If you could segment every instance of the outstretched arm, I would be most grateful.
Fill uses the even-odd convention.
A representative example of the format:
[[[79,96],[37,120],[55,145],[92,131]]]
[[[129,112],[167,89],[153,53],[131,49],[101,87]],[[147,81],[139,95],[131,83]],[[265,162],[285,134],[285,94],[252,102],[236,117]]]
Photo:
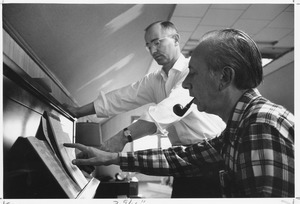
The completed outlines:
[[[119,165],[123,171],[140,172],[144,174],[151,175],[166,176],[164,175],[190,177],[199,175],[200,174],[207,170],[211,170],[223,164],[223,159],[219,153],[219,148],[223,142],[219,138],[215,138],[209,141],[204,141],[187,147],[181,146],[176,146],[166,149],[152,149],[144,150],[133,152],[125,152],[119,153]]]
[[[132,139],[135,140],[144,136],[154,134],[156,131],[156,126],[154,123],[142,120],[139,120],[127,127],[131,131]],[[127,138],[123,135],[123,130],[121,130],[115,135],[103,143],[100,147],[100,149],[111,152],[120,152],[122,151],[124,147],[128,142]]]
[[[203,168],[215,166],[222,162],[222,159],[218,151],[212,146],[219,144],[215,143],[211,144],[205,141],[188,147],[173,147],[165,150],[159,149],[152,149],[139,151],[132,153],[133,152],[121,153],[113,153],[102,151],[93,147],[89,147],[79,144],[63,144],[66,146],[76,148],[82,151],[81,155],[79,155],[77,159],[73,160],[73,164],[80,165],[109,165],[111,164],[120,165],[121,169],[125,171],[132,171],[139,172],[150,175],[158,175],[162,176],[166,175],[177,176],[194,176],[201,172]]]
[[[67,104],[64,104],[64,105],[68,111],[70,111],[74,117],[79,118],[84,116],[91,115],[96,113],[94,107],[93,102],[90,103],[80,107],[74,107]]]

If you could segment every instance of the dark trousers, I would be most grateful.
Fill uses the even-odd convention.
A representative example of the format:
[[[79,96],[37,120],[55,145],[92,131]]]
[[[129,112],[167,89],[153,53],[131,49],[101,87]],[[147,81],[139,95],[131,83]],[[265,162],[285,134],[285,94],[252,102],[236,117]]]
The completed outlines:
[[[212,176],[194,177],[188,177],[184,178],[174,177],[173,184],[173,188],[171,197],[174,198],[220,198],[221,196],[219,181],[219,177],[216,175]]]

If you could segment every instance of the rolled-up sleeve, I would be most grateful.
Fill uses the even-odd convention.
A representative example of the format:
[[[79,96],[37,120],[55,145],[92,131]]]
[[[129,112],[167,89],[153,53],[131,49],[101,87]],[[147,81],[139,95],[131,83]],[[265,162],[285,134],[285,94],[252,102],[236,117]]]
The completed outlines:
[[[171,125],[176,122],[177,122],[183,118],[178,116],[173,112],[173,106],[177,104],[181,104],[184,106],[192,100],[192,97],[189,96],[189,94],[188,90],[182,88],[181,84],[173,88],[169,96],[160,102],[154,105],[151,105],[146,112],[141,115],[140,119],[155,123],[157,127],[157,131],[156,134],[166,134],[166,129]],[[191,111],[191,109],[189,109],[185,115],[188,115]]]
[[[116,115],[142,106],[146,104],[154,102],[153,92],[152,85],[151,77],[152,76],[148,75],[139,81],[119,89],[110,92],[105,94],[101,90],[97,99],[93,102],[97,117],[108,117]]]

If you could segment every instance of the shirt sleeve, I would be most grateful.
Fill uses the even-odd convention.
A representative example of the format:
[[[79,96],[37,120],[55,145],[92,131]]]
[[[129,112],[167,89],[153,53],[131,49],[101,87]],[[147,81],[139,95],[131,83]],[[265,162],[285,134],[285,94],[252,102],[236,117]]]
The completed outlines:
[[[170,95],[166,98],[160,102],[156,104],[149,107],[148,111],[147,111],[141,115],[140,119],[155,123],[157,127],[157,131],[156,134],[165,134],[165,130],[172,124],[179,121],[180,120],[187,115],[192,111],[192,108],[189,109],[186,114],[182,117],[177,116],[173,111],[173,106],[177,104],[182,104],[180,105],[184,106],[192,100],[192,97],[189,96],[189,94],[188,90],[184,89],[183,88],[180,82],[179,84],[174,87],[171,91]]]
[[[241,137],[241,140],[238,148],[237,161],[237,171],[235,175],[237,194],[243,197],[288,197],[292,195],[294,191],[294,149],[292,141],[280,134],[276,128],[266,124],[256,123],[249,126],[244,132]]]
[[[153,175],[165,176],[166,175],[173,176],[190,177],[200,175],[202,175],[204,168],[209,169],[213,166],[214,167],[222,163],[222,159],[219,153],[218,149],[222,143],[221,136],[210,141],[206,141],[186,147],[180,146],[176,147],[172,147],[164,150],[160,149],[151,149],[138,151],[133,153],[131,152],[126,152],[120,153],[120,166],[123,171],[132,171],[139,172],[144,174]]]
[[[153,83],[152,76],[151,74],[147,75],[139,81],[119,89],[110,92],[106,94],[100,91],[98,98],[94,102],[94,106],[96,113],[97,117],[108,117],[116,115],[142,106],[146,104],[154,102],[153,91],[151,83]]]

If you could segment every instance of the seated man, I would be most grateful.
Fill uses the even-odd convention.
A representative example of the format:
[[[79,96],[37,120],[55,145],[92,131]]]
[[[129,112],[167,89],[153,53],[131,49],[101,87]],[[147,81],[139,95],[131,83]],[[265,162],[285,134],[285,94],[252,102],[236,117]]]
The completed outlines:
[[[202,169],[208,169],[216,164],[221,164],[226,182],[223,186],[227,196],[234,197],[294,197],[294,116],[282,106],[273,103],[261,96],[256,88],[261,82],[263,77],[261,59],[261,55],[255,43],[248,35],[241,31],[233,29],[225,29],[207,33],[201,38],[200,43],[194,51],[189,64],[189,73],[183,83],[183,87],[189,90],[190,95],[195,98],[194,102],[199,110],[218,115],[226,122],[227,126],[220,136],[209,140],[191,145],[187,147],[179,146],[163,150],[159,149],[152,149],[134,152],[120,153],[111,153],[79,144],[64,144],[68,147],[75,147],[82,151],[72,163],[79,165],[104,165],[117,164],[125,171],[134,171],[152,175],[160,175],[189,176]],[[81,159],[83,155],[89,159]]]

